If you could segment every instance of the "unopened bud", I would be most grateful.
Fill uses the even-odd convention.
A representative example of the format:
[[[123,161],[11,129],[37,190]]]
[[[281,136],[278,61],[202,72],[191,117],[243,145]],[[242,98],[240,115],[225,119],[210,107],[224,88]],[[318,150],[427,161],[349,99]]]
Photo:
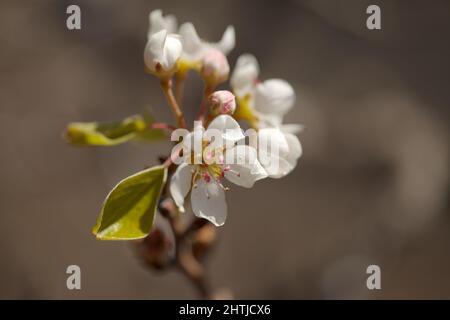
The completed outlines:
[[[234,94],[229,91],[225,90],[219,90],[221,91],[216,91],[210,95],[209,100],[210,107],[213,112],[217,114],[226,114],[230,115],[233,114],[236,108],[236,103]]]
[[[162,30],[150,36],[144,51],[144,60],[147,71],[161,78],[168,78],[176,71],[176,64],[182,52],[182,45],[178,36],[172,34],[168,34],[166,30]]]
[[[211,86],[216,86],[224,82],[228,79],[230,68],[226,57],[220,50],[216,49],[211,49],[203,56],[202,63],[201,74],[206,83]]]

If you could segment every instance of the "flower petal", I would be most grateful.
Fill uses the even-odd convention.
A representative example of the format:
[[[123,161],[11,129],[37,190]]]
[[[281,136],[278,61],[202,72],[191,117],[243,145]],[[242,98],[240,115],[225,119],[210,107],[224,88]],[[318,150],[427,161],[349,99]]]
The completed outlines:
[[[203,45],[202,41],[198,35],[195,28],[193,24],[188,22],[181,25],[179,31],[182,40],[184,53],[187,54],[188,58],[191,59],[195,58],[200,60],[200,56],[197,56],[202,49]]]
[[[255,109],[260,112],[264,114],[277,114],[281,116],[285,115],[292,107],[295,102],[295,93],[291,85],[287,81],[280,79],[270,79],[258,84],[256,87],[255,96]]]
[[[281,131],[285,132],[283,133],[297,134],[303,131],[304,130],[304,126],[300,124],[282,124],[280,127]]]
[[[167,70],[172,69],[177,61],[180,57],[182,52],[182,45],[179,39],[179,37],[173,34],[169,34],[166,38],[165,44],[163,49],[164,59],[162,63],[164,69]]]
[[[272,130],[271,134],[278,137],[278,140],[272,140],[272,143],[279,143],[278,154],[276,152],[269,154],[270,161],[269,165],[264,166],[270,177],[275,178],[280,178],[285,176],[291,172],[296,166],[298,160],[302,154],[302,148],[299,139],[295,135],[288,133],[282,133],[281,130],[275,129],[264,129],[267,130]],[[283,141],[279,139],[279,133],[281,133],[283,137]],[[277,130],[280,132],[276,134],[272,131]]]
[[[267,128],[258,130],[258,159],[270,177],[275,178],[279,178],[287,174],[293,169],[285,158],[289,155],[289,145],[284,133],[280,130],[276,128]]]
[[[237,146],[226,151],[225,155],[226,163],[225,167],[226,167],[232,170],[225,170],[225,176],[229,181],[242,187],[251,188],[256,181],[266,178],[268,174],[259,162],[257,156],[257,150],[247,145],[237,145]]]
[[[225,198],[225,192],[216,182],[207,182],[200,178],[197,183],[197,187],[193,188],[191,192],[191,203],[193,212],[197,217],[206,219],[213,223],[216,226],[222,226],[225,222],[227,215],[227,206]]]
[[[181,212],[184,212],[184,199],[188,193],[191,188],[192,178],[192,166],[184,163],[180,165],[172,176],[170,183],[170,192],[176,204]]]
[[[148,39],[154,34],[160,31],[165,29],[169,33],[175,33],[177,28],[177,18],[173,15],[169,15],[163,16],[162,10],[158,9],[159,10],[153,10],[149,15],[149,29],[147,35]]]
[[[238,59],[236,63],[235,68],[231,77],[230,82],[232,88],[236,95],[242,97],[247,94],[252,92],[255,85],[255,82],[259,75],[259,65],[256,58],[250,54],[242,54]]]
[[[298,137],[293,134],[289,133],[285,133],[285,137],[288,144],[289,150],[289,151],[285,156],[286,161],[292,166],[292,170],[297,164],[297,160],[301,157],[302,153],[302,147],[298,138]]]
[[[227,55],[234,49],[235,45],[235,31],[234,27],[230,25],[231,26],[228,26],[223,35],[221,39],[218,43],[212,45],[216,48],[226,55]]]
[[[166,36],[168,31],[162,30],[155,33],[150,36],[147,42],[144,52],[144,59],[145,63],[150,70],[154,71],[155,65],[162,58],[163,54],[163,48]]]
[[[245,138],[243,131],[238,123],[235,119],[228,115],[219,115],[210,123],[207,130],[213,129],[218,130],[222,133],[222,138],[227,141],[236,142]]]
[[[150,71],[155,72],[156,65],[159,63],[164,71],[169,71],[173,68],[175,63],[181,55],[182,50],[182,46],[180,41],[177,36],[172,34],[168,35],[166,30],[162,30],[158,32],[151,35],[148,41],[144,51],[144,61],[147,67]]]

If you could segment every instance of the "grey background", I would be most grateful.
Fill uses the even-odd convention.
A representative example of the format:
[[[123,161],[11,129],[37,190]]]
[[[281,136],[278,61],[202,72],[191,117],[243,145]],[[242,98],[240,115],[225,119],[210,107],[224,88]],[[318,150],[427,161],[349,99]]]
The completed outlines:
[[[227,287],[239,298],[450,298],[449,135],[449,59],[450,1],[376,1],[382,7],[382,31],[368,31],[365,26],[365,9],[373,1],[229,1],[20,1],[11,1],[0,3],[0,298],[144,298],[195,298],[195,292],[181,275],[173,272],[161,275],[148,272],[137,262],[128,243],[96,241],[90,232],[105,196],[116,182],[148,165],[156,164],[156,155],[169,151],[166,145],[124,145],[112,148],[77,149],[66,145],[62,138],[65,125],[71,121],[116,120],[151,107],[158,119],[170,121],[171,117],[156,80],[143,72],[142,52],[146,38],[148,12],[156,8],[176,14],[181,22],[192,21],[203,38],[217,40],[228,23],[236,26],[237,46],[229,58],[232,66],[240,53],[251,52],[257,56],[262,67],[262,78],[280,77],[289,80],[297,90],[298,102],[287,118],[289,122],[305,124],[306,130],[300,135],[305,152],[296,170],[285,179],[259,182],[253,190],[234,188],[229,194],[229,220],[219,231],[220,241],[209,261],[209,275],[215,288]],[[65,8],[70,4],[79,4],[82,10],[82,31],[67,31]],[[370,264],[379,264],[382,270],[382,291],[367,291],[365,269]],[[67,291],[65,268],[75,263],[82,268],[82,291]],[[192,73],[185,100],[185,110],[195,110],[199,104],[201,83]]]

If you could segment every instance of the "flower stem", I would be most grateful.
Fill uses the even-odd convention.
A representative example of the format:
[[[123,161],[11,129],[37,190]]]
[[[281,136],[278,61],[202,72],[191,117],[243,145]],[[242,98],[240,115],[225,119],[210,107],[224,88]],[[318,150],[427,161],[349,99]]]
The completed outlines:
[[[204,120],[207,109],[208,103],[208,97],[213,93],[214,89],[214,87],[207,85],[205,85],[204,92],[201,105],[199,111],[197,115],[197,120],[203,121]]]
[[[176,129],[177,128],[173,126],[166,123],[154,122],[155,123],[151,123],[150,126],[153,129],[160,129],[165,130],[172,131]]]
[[[186,126],[184,116],[174,96],[172,88],[172,80],[168,79],[169,80],[162,80],[161,82],[161,86],[169,105],[171,108],[177,120],[177,126],[181,128],[185,128]]]
[[[173,163],[171,157],[169,156],[162,164],[162,166],[169,168],[172,164]]]
[[[184,91],[184,86],[187,74],[183,71],[176,73],[175,94],[176,100],[179,106],[180,105],[182,104],[183,93]]]

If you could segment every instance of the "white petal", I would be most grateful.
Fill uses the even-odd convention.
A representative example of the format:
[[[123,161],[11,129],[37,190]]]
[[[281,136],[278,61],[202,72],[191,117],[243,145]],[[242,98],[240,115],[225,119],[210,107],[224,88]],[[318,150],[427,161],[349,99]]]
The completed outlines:
[[[271,178],[280,178],[285,176],[291,172],[296,166],[298,161],[302,154],[302,148],[299,140],[296,136],[292,134],[286,133],[285,138],[288,144],[288,152],[280,153],[279,162],[279,168],[278,172],[272,174]]]
[[[258,128],[278,128],[282,126],[283,120],[283,116],[278,114],[273,113],[271,114],[267,114],[256,111],[255,112],[256,116],[257,114],[258,120]]]
[[[168,15],[164,17],[163,16],[162,11],[158,9],[159,10],[153,10],[149,15],[149,21],[148,40],[153,34],[165,29],[168,33],[175,33],[177,28],[177,21],[175,16],[173,15]]]
[[[288,144],[289,150],[285,157],[286,161],[292,166],[292,170],[297,164],[297,160],[301,157],[302,153],[302,147],[299,140],[297,136],[294,135],[289,133],[285,133],[285,137]]]
[[[287,161],[286,160],[286,159],[274,157],[273,160],[277,162],[278,164],[276,170],[272,170],[269,168],[266,169],[269,175],[269,177],[274,178],[280,178],[284,177],[292,171],[295,167],[295,165],[293,165]]]
[[[302,154],[302,148],[298,139],[295,135],[288,133],[284,133],[280,130],[275,128],[270,129],[263,129],[258,131],[258,158],[270,177],[275,178],[279,178],[283,177],[292,171],[297,164],[298,159]]]
[[[201,178],[197,183],[197,187],[193,188],[191,192],[191,203],[193,212],[197,217],[204,218],[208,220],[217,226],[222,226],[225,222],[227,215],[227,206],[225,198],[225,192],[216,182],[206,182]]]
[[[192,178],[192,166],[184,163],[179,165],[175,172],[172,176],[170,183],[170,192],[177,206],[181,212],[184,212],[184,199],[188,193],[191,188]]]
[[[162,14],[162,10],[158,9],[150,12],[149,17],[149,28],[147,36],[148,39],[154,34],[164,29],[163,19]]]
[[[230,82],[231,86],[235,92],[239,96],[243,96],[251,92],[255,86],[255,82],[259,75],[259,65],[256,59],[253,55],[249,54],[242,54],[238,59],[236,63],[235,68],[231,77]]]
[[[235,45],[235,30],[233,26],[228,26],[223,35],[220,41],[213,46],[215,47],[221,51],[226,55],[227,55],[234,49]]]
[[[303,131],[304,130],[304,126],[299,124],[282,124],[280,127],[281,131],[285,132],[283,133],[297,134]]]
[[[204,127],[200,125],[195,127],[193,131],[184,136],[183,140],[181,144],[183,148],[183,156],[184,162],[191,164],[200,164],[202,161],[202,143],[204,135]]]
[[[182,50],[182,46],[180,41],[177,36],[172,34],[168,35],[166,30],[161,30],[150,37],[145,48],[144,53],[144,61],[146,65],[151,71],[155,71],[155,68],[158,63],[161,64],[164,71],[169,71],[173,68],[175,63],[181,55]]]
[[[163,54],[164,54],[164,60],[163,67],[165,70],[169,70],[173,68],[175,64],[180,57],[182,52],[182,45],[178,37],[172,34],[171,34],[166,37]]]
[[[218,115],[209,125],[207,130],[213,129],[218,130],[222,133],[222,138],[227,141],[236,142],[245,138],[243,131],[238,123],[235,119],[228,115]]]
[[[270,177],[277,178],[284,176],[292,170],[289,164],[285,159],[289,153],[289,144],[283,132],[276,128],[269,128],[265,129],[258,130],[258,159]]]
[[[268,147],[267,151],[272,151],[277,152],[280,154],[286,154],[289,150],[289,146],[284,133],[280,129],[276,128],[266,128],[258,130],[258,152],[262,151],[261,147]]]
[[[190,56],[197,55],[202,48],[202,45],[203,47],[202,41],[198,35],[194,26],[192,23],[188,22],[180,26],[179,33],[181,37],[183,44],[183,48],[184,52]]]
[[[268,176],[265,170],[259,162],[257,156],[257,151],[252,147],[245,145],[239,145],[226,151],[225,156],[226,162],[225,167],[229,167],[231,170],[225,172],[225,176],[229,181],[242,187],[251,188],[255,182]],[[233,158],[231,163],[229,158]]]
[[[177,31],[177,18],[173,15],[166,15],[165,18],[165,28],[168,32],[169,33],[176,33]]]
[[[291,109],[295,102],[295,93],[291,85],[287,81],[279,79],[270,79],[258,84],[256,87],[255,96],[255,109],[260,112],[266,114],[277,114],[281,116],[285,114]]]
[[[144,59],[145,63],[150,70],[154,71],[155,64],[161,60],[163,55],[163,48],[165,40],[167,33],[165,30],[162,30],[153,34],[149,39],[146,45],[144,52]]]

